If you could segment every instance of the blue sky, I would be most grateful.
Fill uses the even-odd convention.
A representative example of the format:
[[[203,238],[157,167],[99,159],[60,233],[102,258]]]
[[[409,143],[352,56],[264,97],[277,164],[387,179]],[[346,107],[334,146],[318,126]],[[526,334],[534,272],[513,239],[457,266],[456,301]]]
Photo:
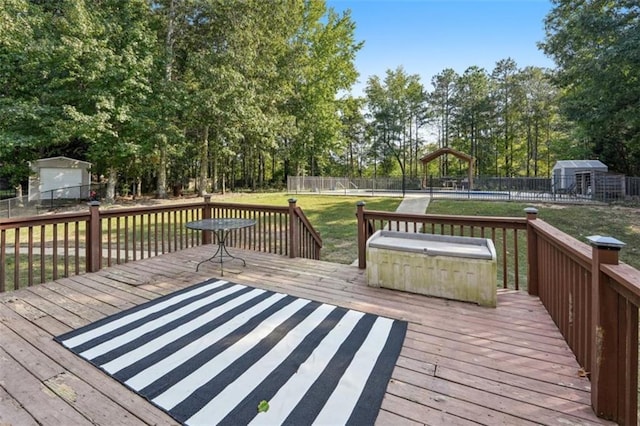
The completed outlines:
[[[432,77],[446,68],[452,68],[460,74],[473,64],[482,67],[491,72],[497,61],[510,57],[522,68],[529,65],[554,68],[553,62],[537,49],[536,43],[544,39],[544,28],[543,19],[553,6],[549,0],[328,0],[326,5],[339,12],[350,8],[356,25],[356,40],[366,42],[356,58],[356,67],[360,73],[359,82],[354,88],[354,94],[361,95],[368,77],[372,75],[384,76],[387,69],[394,69],[402,65],[407,73],[420,75],[422,83],[430,90]]]

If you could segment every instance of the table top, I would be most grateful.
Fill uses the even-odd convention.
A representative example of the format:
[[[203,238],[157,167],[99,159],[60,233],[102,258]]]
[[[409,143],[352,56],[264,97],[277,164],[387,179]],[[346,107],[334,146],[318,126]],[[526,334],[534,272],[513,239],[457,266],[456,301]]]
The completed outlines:
[[[191,229],[207,231],[220,231],[243,228],[252,226],[256,224],[256,221],[252,219],[230,218],[218,218],[216,219],[203,219],[186,223],[186,227]]]

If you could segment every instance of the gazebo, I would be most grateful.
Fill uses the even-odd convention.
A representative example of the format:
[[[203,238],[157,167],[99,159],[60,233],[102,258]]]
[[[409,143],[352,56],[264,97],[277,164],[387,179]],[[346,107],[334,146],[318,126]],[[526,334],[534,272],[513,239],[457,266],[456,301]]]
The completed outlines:
[[[474,157],[459,151],[455,150],[451,148],[445,147],[437,150],[420,158],[423,165],[423,171],[426,180],[426,172],[428,163],[445,154],[450,154],[460,159],[465,161],[469,164],[468,173],[469,190],[473,190],[473,185],[474,165],[475,161]]]

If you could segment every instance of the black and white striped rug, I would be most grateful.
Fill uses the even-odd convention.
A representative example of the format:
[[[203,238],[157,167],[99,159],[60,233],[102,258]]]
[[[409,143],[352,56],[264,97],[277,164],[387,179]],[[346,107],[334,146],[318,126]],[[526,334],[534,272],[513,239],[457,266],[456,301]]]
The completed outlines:
[[[237,424],[319,424],[330,425],[374,423],[390,377],[404,340],[407,323],[278,293],[218,280],[210,280],[122,312],[60,336],[56,340],[168,413],[179,422],[190,425]]]

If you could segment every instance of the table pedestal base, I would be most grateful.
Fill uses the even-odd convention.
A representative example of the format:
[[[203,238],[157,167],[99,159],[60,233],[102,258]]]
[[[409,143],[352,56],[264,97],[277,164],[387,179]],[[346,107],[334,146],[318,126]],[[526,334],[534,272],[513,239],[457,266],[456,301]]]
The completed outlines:
[[[224,276],[224,272],[223,268],[224,258],[228,258],[228,261],[233,260],[238,260],[242,262],[244,267],[247,264],[243,258],[231,255],[226,248],[224,236],[222,239],[218,236],[218,247],[215,253],[209,258],[202,261],[198,263],[196,269],[197,273],[200,265],[207,262],[219,263],[221,268],[221,276]]]
[[[225,258],[242,261],[243,266],[247,266],[245,260],[239,257],[234,256],[229,253],[226,247],[226,240],[232,230],[235,231],[252,226],[256,225],[256,220],[252,219],[238,218],[209,218],[189,222],[185,225],[189,229],[197,230],[205,232],[211,232],[216,238],[218,247],[215,253],[209,258],[198,263],[196,269],[197,273],[201,264],[210,261],[216,263],[220,263],[221,271],[221,275],[224,275],[223,263]]]

